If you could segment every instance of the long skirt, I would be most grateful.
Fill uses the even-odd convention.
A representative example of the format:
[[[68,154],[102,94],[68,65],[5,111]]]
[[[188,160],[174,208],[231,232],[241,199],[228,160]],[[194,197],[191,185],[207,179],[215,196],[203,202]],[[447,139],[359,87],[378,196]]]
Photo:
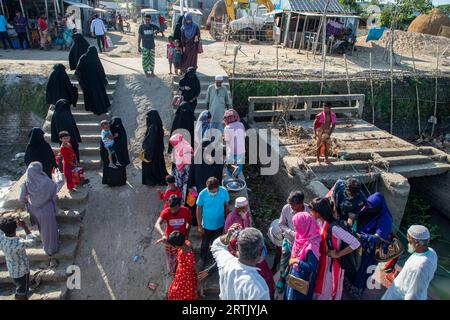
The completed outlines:
[[[40,234],[41,239],[45,253],[50,256],[54,254],[58,251],[59,242],[59,234],[58,227],[56,219],[56,207],[53,201],[48,201],[44,206],[37,208],[31,205],[27,205],[27,210],[30,214],[34,222],[38,227]]]
[[[344,282],[344,286],[351,296],[355,299],[359,299],[363,294],[367,286],[367,281],[374,271],[378,263],[375,259],[374,255],[365,251],[364,252],[361,258],[361,264],[359,268],[355,274],[346,274]]]
[[[148,72],[149,71],[153,72],[154,71],[155,61],[155,49],[150,49],[142,48],[142,64],[144,72]]]
[[[155,160],[149,163],[145,162],[142,162],[142,184],[150,186],[160,185],[165,187],[166,183],[165,179],[168,174],[165,165],[165,161],[164,156],[162,153],[156,157],[155,156]]]
[[[103,171],[102,184],[106,184],[111,187],[120,186],[122,186],[126,184],[127,178],[126,171],[126,167],[111,168],[106,165],[107,166],[103,166]]]

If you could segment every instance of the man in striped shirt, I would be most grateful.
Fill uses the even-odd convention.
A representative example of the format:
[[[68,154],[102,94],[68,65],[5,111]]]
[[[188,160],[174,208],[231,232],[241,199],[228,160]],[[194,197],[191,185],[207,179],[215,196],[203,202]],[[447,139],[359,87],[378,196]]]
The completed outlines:
[[[15,296],[16,300],[27,300],[29,291],[29,275],[30,273],[29,260],[26,253],[26,249],[35,245],[35,236],[30,231],[23,220],[7,217],[0,220],[0,249],[4,254],[8,271],[10,276],[16,286],[16,292]],[[16,231],[17,227],[23,228],[26,234],[26,239],[16,236]]]

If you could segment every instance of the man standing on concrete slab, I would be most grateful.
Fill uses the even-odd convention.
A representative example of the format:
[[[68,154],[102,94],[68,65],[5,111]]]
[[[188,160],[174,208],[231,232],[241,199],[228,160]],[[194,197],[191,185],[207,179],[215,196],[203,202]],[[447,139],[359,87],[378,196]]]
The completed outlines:
[[[16,33],[17,33],[20,45],[21,48],[24,49],[24,42],[26,43],[26,47],[30,49],[30,46],[27,34],[27,28],[28,22],[26,18],[22,16],[21,12],[20,11],[16,11],[16,16],[13,21],[14,21],[14,26]]]
[[[222,86],[224,78],[220,74],[215,77],[215,84],[211,84],[208,88],[206,94],[206,106],[207,110],[211,113],[211,127],[219,130],[223,132],[224,127],[223,120],[225,110],[231,108],[231,99],[229,95],[228,90],[223,86]]]
[[[427,300],[427,294],[429,285],[433,278],[437,268],[437,254],[432,248],[428,247],[430,236],[430,232],[425,226],[419,225],[412,225],[408,230],[407,234],[408,246],[408,252],[412,254],[405,263],[402,269],[391,285],[382,297],[382,300]]]
[[[48,35],[48,27],[46,22],[46,18],[45,14],[43,14],[39,17],[38,22],[40,34],[40,49],[42,50],[46,48],[47,41]]]
[[[138,36],[138,50],[142,55],[142,64],[144,72],[147,77],[154,76],[155,56],[155,48],[154,35],[159,31],[159,27],[151,23],[151,15],[147,14],[144,19],[144,23],[139,27]],[[141,46],[141,39],[142,41],[142,49]],[[150,76],[148,73],[150,70]]]
[[[332,145],[331,136],[335,128],[336,122],[336,114],[331,111],[331,104],[327,101],[323,106],[323,111],[316,115],[313,127],[314,127],[314,137],[317,141],[316,155],[317,157],[317,164],[320,165],[320,156],[322,152],[326,160],[324,161],[328,164],[332,164],[328,159],[328,155],[331,150]]]
[[[5,16],[1,14],[0,15],[0,40],[2,41],[4,49],[8,49],[7,44],[8,43],[10,48],[13,49],[13,46],[8,34],[7,26],[7,22]]]
[[[100,53],[102,53],[104,49],[104,39],[106,32],[106,28],[103,22],[104,21],[99,18],[98,14],[95,14],[95,18],[91,23],[90,29],[93,37],[96,37],[99,50]]]

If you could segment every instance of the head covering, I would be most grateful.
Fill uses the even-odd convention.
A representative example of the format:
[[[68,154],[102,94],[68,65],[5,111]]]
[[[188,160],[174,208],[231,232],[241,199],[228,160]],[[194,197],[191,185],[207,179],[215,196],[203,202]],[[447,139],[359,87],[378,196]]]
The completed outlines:
[[[79,60],[82,55],[87,52],[87,51],[89,47],[89,42],[85,39],[81,33],[75,33],[73,37],[73,44],[70,50],[69,55],[69,65],[71,70],[75,70]]]
[[[44,171],[50,178],[53,167],[57,167],[56,166],[55,156],[49,144],[45,141],[44,136],[44,131],[40,128],[36,127],[32,128],[28,135],[29,141],[25,152],[24,161],[27,166],[32,162],[39,161],[42,165]]]
[[[193,150],[191,146],[184,138],[182,134],[177,133],[172,136],[169,140],[170,143],[174,148],[173,152],[175,160],[175,164],[178,171],[183,170],[185,166],[191,163],[192,156],[193,154]]]
[[[321,238],[320,233],[319,227],[317,223],[308,212],[300,212],[295,214],[292,220],[294,226],[296,230],[296,235],[292,250],[292,257],[297,258],[301,260],[305,260],[308,252],[312,251],[315,256],[319,259],[320,253],[319,251]]]
[[[26,173],[25,187],[27,192],[29,196],[28,200],[30,204],[36,207],[40,207],[41,206],[54,197],[56,190],[56,185],[43,171],[43,167],[41,163],[36,161],[29,164]]]
[[[223,120],[226,126],[227,125],[228,125],[235,122],[240,121],[240,119],[239,115],[236,110],[232,109],[229,109],[225,111]]]
[[[411,225],[407,232],[410,236],[416,240],[429,240],[430,238],[430,233],[427,227],[426,227],[422,225]]]
[[[276,220],[273,220],[269,228],[268,232],[268,236],[271,241],[275,246],[279,247],[283,246],[282,245],[283,236],[281,228],[279,226],[279,219],[274,219]]]
[[[59,99],[65,99],[75,106],[78,97],[72,84],[66,72],[65,66],[61,64],[55,64],[51,73],[48,80],[46,88],[46,102],[49,104],[55,105]]]
[[[358,217],[358,221],[357,223],[359,231],[368,234],[377,234],[384,239],[388,239],[390,233],[392,229],[392,224],[393,220],[392,215],[382,194],[377,192],[368,197],[366,205],[361,212]]]
[[[237,199],[236,197],[235,203],[235,207],[238,208],[244,207],[248,205],[248,201],[246,197],[238,197]]]
[[[110,130],[113,135],[118,134],[118,138],[114,138],[114,147],[116,154],[118,160],[122,166],[126,166],[130,164],[129,154],[128,149],[128,143],[127,134],[120,117],[112,117],[110,124]]]
[[[215,81],[223,81],[224,79],[222,75],[216,75],[215,77]]]
[[[195,36],[198,26],[192,20],[192,16],[189,12],[185,14],[183,19],[182,21],[182,25],[181,30],[184,35],[187,39],[191,39]],[[188,24],[187,21],[191,21],[192,22]]]
[[[146,125],[147,127],[145,135],[142,146],[145,154],[145,159],[153,160],[154,156],[159,152],[163,152],[164,146],[163,144],[164,134],[163,124],[158,112],[155,110],[150,110],[146,115]]]
[[[211,119],[211,113],[207,110],[205,110],[200,113],[195,126],[194,134],[195,146],[199,146],[203,140],[203,138],[208,138],[205,134],[208,129],[210,129],[210,122],[207,120]]]

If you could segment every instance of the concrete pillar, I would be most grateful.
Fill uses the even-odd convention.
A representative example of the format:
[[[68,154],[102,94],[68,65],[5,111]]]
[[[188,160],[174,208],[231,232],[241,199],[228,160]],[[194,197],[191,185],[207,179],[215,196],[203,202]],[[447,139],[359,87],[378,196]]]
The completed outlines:
[[[392,214],[395,225],[399,226],[401,222],[409,195],[410,189],[410,185],[407,179],[401,175],[396,173],[382,172],[380,176],[379,182],[379,186],[378,191],[383,194],[383,195]]]

